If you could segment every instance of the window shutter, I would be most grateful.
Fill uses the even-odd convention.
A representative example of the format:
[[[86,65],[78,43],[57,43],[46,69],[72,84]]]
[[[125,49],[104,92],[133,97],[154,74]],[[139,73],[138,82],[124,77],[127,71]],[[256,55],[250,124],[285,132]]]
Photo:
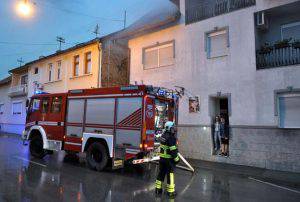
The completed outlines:
[[[164,47],[160,49],[159,50],[159,66],[164,66],[173,64],[174,56],[173,50],[173,46],[166,46],[168,47]]]
[[[153,49],[155,50],[146,50],[145,53],[145,68],[158,67],[158,49]]]
[[[300,95],[296,95],[298,96],[293,96],[279,97],[279,124],[281,128],[300,128]]]

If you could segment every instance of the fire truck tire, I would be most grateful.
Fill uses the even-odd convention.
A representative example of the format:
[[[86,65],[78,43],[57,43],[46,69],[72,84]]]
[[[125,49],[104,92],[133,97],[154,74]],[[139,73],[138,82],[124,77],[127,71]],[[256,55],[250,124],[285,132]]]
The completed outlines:
[[[43,141],[41,137],[39,136],[34,136],[30,142],[29,148],[30,150],[31,155],[37,158],[43,159],[42,158],[46,155],[46,151],[43,148]]]
[[[93,142],[88,148],[86,157],[87,161],[87,164],[89,168],[94,170],[101,171],[106,167],[108,160],[107,150],[103,144],[99,142]]]

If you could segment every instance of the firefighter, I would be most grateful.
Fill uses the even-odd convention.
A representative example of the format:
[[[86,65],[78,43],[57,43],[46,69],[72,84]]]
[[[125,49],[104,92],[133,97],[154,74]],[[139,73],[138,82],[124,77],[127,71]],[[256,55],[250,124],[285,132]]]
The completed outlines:
[[[178,151],[177,146],[177,140],[175,134],[175,127],[174,122],[169,121],[165,123],[165,126],[163,135],[159,138],[160,142],[160,151],[159,172],[156,180],[155,187],[156,187],[155,191],[156,195],[161,195],[162,193],[162,185],[164,181],[165,176],[167,176],[167,194],[170,198],[174,198],[176,196],[174,178],[174,172],[175,166],[179,161]]]

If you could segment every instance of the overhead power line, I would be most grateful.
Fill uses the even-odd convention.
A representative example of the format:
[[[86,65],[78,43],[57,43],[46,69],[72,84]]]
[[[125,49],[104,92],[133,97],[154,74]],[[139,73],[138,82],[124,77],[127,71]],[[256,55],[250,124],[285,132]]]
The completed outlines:
[[[56,45],[58,44],[52,43],[31,43],[17,42],[12,42],[0,41],[0,44],[11,45],[35,45],[39,46],[50,45]]]
[[[37,5],[41,3],[41,4],[45,3],[52,6],[55,9],[68,13],[72,14],[79,15],[91,18],[94,18],[102,20],[111,21],[120,22],[124,22],[124,20],[123,19],[119,19],[107,18],[103,17],[95,16],[80,12],[68,9],[62,8],[57,7],[50,3],[43,1],[39,1],[38,4],[35,0],[34,5]]]

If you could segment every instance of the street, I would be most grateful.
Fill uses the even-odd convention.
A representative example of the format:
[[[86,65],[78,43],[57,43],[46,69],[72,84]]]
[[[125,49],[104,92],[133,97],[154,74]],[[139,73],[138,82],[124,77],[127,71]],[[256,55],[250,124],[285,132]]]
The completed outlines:
[[[31,158],[28,151],[28,146],[23,146],[19,137],[14,135],[0,135],[0,201],[75,201],[169,201],[164,195],[160,198],[155,197],[154,192],[154,184],[157,168],[155,165],[151,165],[151,171],[147,170],[143,171],[140,167],[128,167],[122,170],[99,172],[89,170],[85,165],[84,158],[75,159],[77,157],[65,156],[64,152],[56,152],[52,155],[48,155],[42,160]],[[205,168],[196,168],[196,172],[193,176],[191,173],[177,169],[175,176],[177,195],[175,201],[270,201],[300,201],[300,190],[296,188],[291,188],[260,182],[249,176],[226,172],[222,172]]]

